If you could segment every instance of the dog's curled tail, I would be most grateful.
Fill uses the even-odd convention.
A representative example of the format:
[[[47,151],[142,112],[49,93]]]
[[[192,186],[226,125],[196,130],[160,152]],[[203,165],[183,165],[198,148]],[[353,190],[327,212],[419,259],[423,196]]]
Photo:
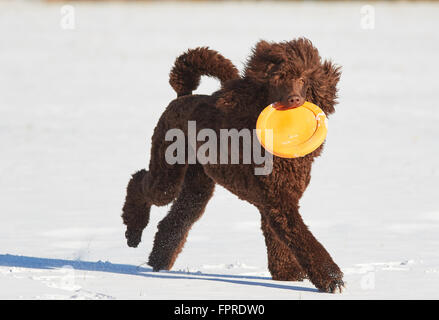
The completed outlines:
[[[169,82],[176,92],[178,97],[191,94],[198,86],[202,75],[210,76],[218,78],[221,82],[222,86],[228,80],[239,78],[239,72],[230,60],[224,57],[216,51],[212,50],[207,47],[199,47],[194,49],[190,49],[177,58],[170,73],[170,78]]]

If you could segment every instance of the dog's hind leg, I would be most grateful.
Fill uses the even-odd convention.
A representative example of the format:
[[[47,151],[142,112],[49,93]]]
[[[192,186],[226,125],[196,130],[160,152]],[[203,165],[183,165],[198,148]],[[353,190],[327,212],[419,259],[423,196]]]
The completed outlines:
[[[135,173],[128,184],[126,197],[122,215],[123,221],[127,228],[125,235],[129,247],[136,247],[140,243],[143,230],[147,225],[149,221],[150,211],[151,205],[162,206],[171,202],[175,199],[179,192],[183,181],[187,166],[185,165],[174,165],[172,169],[164,170],[155,170],[155,175],[151,174],[151,171],[141,170]]]
[[[171,269],[178,255],[182,250],[188,234],[193,224],[200,218],[204,211],[207,204],[213,193],[215,183],[205,174],[201,165],[196,164],[188,166],[182,188],[178,197],[174,202],[167,216],[158,224],[158,231],[155,237],[153,249],[150,255],[148,264],[153,267],[154,271]]]
[[[133,247],[137,247],[141,240],[142,231],[147,225],[149,221],[151,204],[146,201],[143,188],[143,180],[149,173],[145,170],[141,170],[132,175],[127,187],[127,192],[122,215],[123,221],[127,228],[125,235],[127,239],[128,246]]]
[[[156,127],[152,140],[151,156],[149,170],[141,170],[134,174],[127,187],[127,193],[122,215],[123,221],[127,228],[125,235],[127,239],[128,246],[136,248],[141,240],[143,230],[147,225],[149,221],[149,213],[151,205],[161,206],[166,205],[173,201],[178,195],[180,191],[188,165],[185,163],[180,163],[169,164],[166,158],[166,150],[171,143],[165,139],[166,132],[172,127],[173,122],[178,127],[183,127],[182,123],[176,123],[172,110],[170,109],[165,111]]]
[[[262,216],[261,221],[261,226],[265,239],[267,249],[268,261],[268,268],[272,276],[273,280],[288,281],[301,281],[306,278],[306,273],[298,263],[296,258],[290,249],[283,242],[279,240],[274,232],[271,228],[268,221],[266,221],[266,217]]]

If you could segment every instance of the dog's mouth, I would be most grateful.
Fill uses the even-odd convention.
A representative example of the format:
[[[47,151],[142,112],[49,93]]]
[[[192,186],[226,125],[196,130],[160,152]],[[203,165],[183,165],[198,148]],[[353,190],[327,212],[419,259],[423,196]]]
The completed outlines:
[[[274,102],[273,104],[272,102],[272,107],[276,109],[277,110],[282,111],[297,108],[301,106],[297,105],[292,105],[284,104],[280,102]]]

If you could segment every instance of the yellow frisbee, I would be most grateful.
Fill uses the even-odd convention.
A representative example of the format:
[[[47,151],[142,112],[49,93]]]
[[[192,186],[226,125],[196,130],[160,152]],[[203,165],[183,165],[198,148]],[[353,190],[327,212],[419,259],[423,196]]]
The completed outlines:
[[[263,147],[274,155],[284,158],[293,158],[302,157],[317,149],[324,141],[327,133],[327,119],[325,113],[316,105],[307,101],[301,106],[296,108],[285,110],[277,110],[271,105],[267,106],[258,117],[256,125],[258,139]]]

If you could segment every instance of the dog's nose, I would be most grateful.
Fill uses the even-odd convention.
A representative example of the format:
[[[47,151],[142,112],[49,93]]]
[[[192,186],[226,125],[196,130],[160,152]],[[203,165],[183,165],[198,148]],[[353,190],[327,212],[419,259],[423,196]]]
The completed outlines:
[[[289,96],[287,100],[288,104],[289,107],[293,108],[301,106],[305,101],[304,98],[298,95],[291,95],[293,96]]]

